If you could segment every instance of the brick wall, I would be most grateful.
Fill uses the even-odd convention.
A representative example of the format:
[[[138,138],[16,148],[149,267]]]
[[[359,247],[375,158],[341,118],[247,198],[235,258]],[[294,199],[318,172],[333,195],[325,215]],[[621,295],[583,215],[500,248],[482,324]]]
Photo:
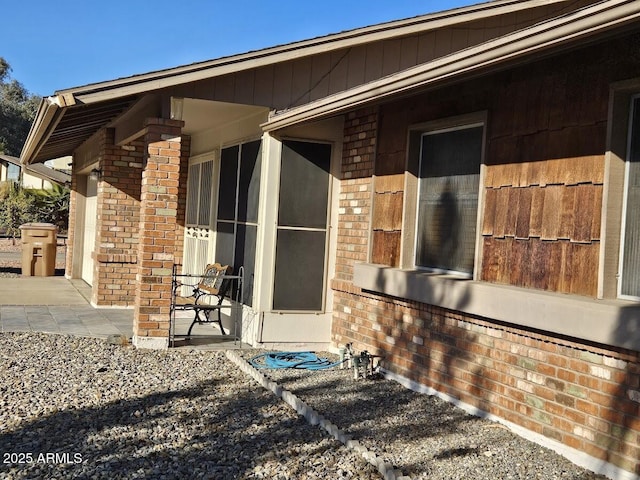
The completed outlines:
[[[505,326],[436,307],[366,294],[353,288],[335,293],[333,339],[338,344],[353,342],[357,351],[366,350],[385,357],[384,365],[390,370],[532,431],[640,475],[640,356],[638,352],[609,350]]]
[[[368,244],[370,232],[370,213],[371,207],[373,163],[377,125],[377,114],[375,109],[365,109],[349,114],[345,121],[342,172],[339,201],[338,236],[338,243],[335,280],[351,280],[353,273],[353,263],[357,261],[363,262],[367,260]]]
[[[145,136],[146,151],[146,164],[142,177],[140,219],[139,229],[140,233],[138,253],[138,272],[135,296],[134,327],[134,344],[140,347],[161,348],[168,346],[172,267],[175,264],[178,226],[178,195],[180,190],[181,166],[185,164],[190,148],[189,138],[181,135],[183,122],[163,119],[149,119],[146,126],[147,132]]]
[[[332,339],[335,344],[353,343],[357,351],[367,350],[384,356],[387,369],[529,430],[640,475],[640,353],[600,346],[531,331],[437,307],[363,291],[352,284],[353,262],[390,257],[386,248],[369,247],[360,240],[369,239],[379,220],[379,238],[399,251],[399,242],[389,242],[388,215],[377,214],[378,204],[399,193],[397,175],[403,173],[408,125],[483,110],[489,111],[486,195],[495,195],[494,202],[484,213],[483,232],[487,242],[515,242],[518,215],[543,221],[544,235],[533,235],[528,223],[530,243],[571,244],[573,249],[597,247],[599,229],[593,220],[601,205],[602,167],[608,84],[631,73],[624,60],[615,65],[606,64],[612,53],[606,49],[582,52],[515,71],[381,106],[374,120],[358,121],[375,111],[359,111],[346,118],[336,275],[332,283],[334,294]],[[521,271],[512,284],[592,295],[593,277],[575,270],[575,280],[561,288],[536,283]],[[360,158],[351,142],[370,133],[378,136],[369,140],[375,147],[375,188],[373,184],[373,169],[359,169]],[[529,192],[533,195],[557,196],[559,209],[535,210],[510,199]],[[589,273],[597,263],[597,253],[579,260],[571,249],[562,260],[569,265],[589,259]],[[514,258],[517,249],[501,254],[484,256],[483,260]],[[500,271],[493,277],[486,273],[484,279],[504,283],[512,282]],[[535,267],[535,256],[520,259],[520,267]],[[569,90],[575,108],[562,108]],[[620,338],[630,328],[621,319]],[[498,206],[499,195],[509,200]],[[516,115],[512,106],[523,104]],[[363,197],[353,196],[362,188]],[[527,178],[535,172],[536,182]],[[539,166],[549,167],[547,174]],[[567,206],[573,201],[577,209]]]
[[[68,279],[73,277],[73,264],[75,233],[76,226],[77,206],[78,196],[77,192],[78,182],[78,177],[74,170],[72,174],[70,190],[69,205],[68,236],[66,244],[65,267],[65,275]]]
[[[124,146],[114,145],[114,130],[106,129],[102,134],[100,145],[100,165],[102,176],[98,184],[97,209],[98,216],[96,238],[96,249],[94,253],[94,271],[93,302],[100,306],[133,306],[135,299],[140,217],[140,194],[144,156],[144,143],[140,140]]]

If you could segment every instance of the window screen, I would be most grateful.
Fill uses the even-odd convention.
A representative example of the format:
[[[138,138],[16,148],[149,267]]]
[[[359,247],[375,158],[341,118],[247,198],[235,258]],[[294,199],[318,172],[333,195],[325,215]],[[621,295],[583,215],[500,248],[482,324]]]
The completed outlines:
[[[222,150],[221,155],[219,186],[218,211],[218,219],[235,220],[236,208],[236,201],[238,174],[238,160],[239,146],[233,146]]]
[[[243,304],[252,305],[257,233],[258,208],[260,189],[261,161],[261,141],[259,140],[223,149],[221,155],[218,206],[218,214],[215,261],[233,266],[233,274],[237,275],[241,266],[244,270],[244,293]]]
[[[331,145],[325,144],[291,141],[284,141],[282,149],[279,198],[278,227],[276,243],[276,253],[273,308],[282,311],[322,311],[323,305],[325,270],[325,252],[326,244],[331,152]]]
[[[238,221],[257,222],[258,216],[259,188],[260,184],[261,164],[260,160],[261,156],[261,141],[256,141],[242,145],[238,199]]]
[[[637,212],[640,207],[640,97],[633,100],[630,128],[630,140],[627,164],[627,200],[624,224],[624,240],[622,264],[621,295],[635,297],[640,297],[640,249],[640,217]]]
[[[283,143],[281,170],[287,176],[281,177],[278,222],[279,226],[291,226],[321,228],[326,227],[327,217],[328,179],[331,147],[327,144],[323,144],[289,141]]]
[[[415,265],[421,267],[472,274],[475,252],[477,215],[483,133],[482,125],[454,130],[426,133],[422,137],[420,160],[420,174]]]

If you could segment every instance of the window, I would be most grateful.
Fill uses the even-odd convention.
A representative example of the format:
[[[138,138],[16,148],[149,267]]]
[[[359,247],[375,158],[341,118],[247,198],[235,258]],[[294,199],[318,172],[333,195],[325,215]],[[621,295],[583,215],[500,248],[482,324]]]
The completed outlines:
[[[628,148],[625,169],[625,189],[621,249],[621,276],[619,285],[621,298],[640,298],[640,256],[640,217],[637,212],[640,205],[640,95],[636,95],[631,100]]]
[[[12,164],[8,164],[7,167],[7,181],[11,181],[18,182],[20,179],[20,167],[17,165]]]
[[[435,130],[420,130],[419,135],[419,155],[417,213],[414,262],[416,267],[445,272],[454,272],[472,276],[475,259],[479,188],[483,146],[483,124],[479,123]]]
[[[219,263],[233,265],[235,275],[241,265],[244,269],[244,293],[243,304],[252,305],[256,247],[261,164],[261,141],[257,140],[240,145],[224,148],[221,153],[217,211],[215,259]]]

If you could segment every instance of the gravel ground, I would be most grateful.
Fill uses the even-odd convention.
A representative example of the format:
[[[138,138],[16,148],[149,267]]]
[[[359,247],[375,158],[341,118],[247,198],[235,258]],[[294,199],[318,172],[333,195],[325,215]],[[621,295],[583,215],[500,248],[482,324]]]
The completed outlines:
[[[96,479],[174,479],[178,478],[237,479],[254,478],[277,479],[380,479],[376,470],[358,455],[316,427],[310,426],[290,408],[238,370],[221,352],[183,351],[142,351],[129,347],[111,346],[100,340],[30,333],[12,334],[0,334],[0,448],[2,455],[0,478],[9,479],[89,478]]]
[[[0,334],[0,442],[2,457],[0,477],[15,479],[65,478],[162,478],[372,479],[382,477],[363,457],[330,437],[322,428],[308,425],[296,412],[248,377],[221,352],[177,350],[157,352],[109,345],[100,340],[33,333]],[[520,438],[499,425],[470,416],[437,398],[412,392],[389,380],[353,380],[349,370],[259,370],[298,396],[319,413],[409,477],[416,479],[604,479],[576,466],[556,454]],[[247,359],[257,351],[242,350]]]

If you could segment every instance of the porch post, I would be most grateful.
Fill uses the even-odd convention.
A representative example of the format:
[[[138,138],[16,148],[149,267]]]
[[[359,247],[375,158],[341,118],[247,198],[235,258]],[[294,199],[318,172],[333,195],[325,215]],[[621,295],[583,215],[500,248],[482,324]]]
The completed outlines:
[[[165,349],[169,344],[169,324],[171,293],[171,275],[177,252],[179,202],[181,160],[189,155],[190,139],[180,133],[185,122],[175,120],[161,119],[147,119],[145,127],[146,164],[143,168],[140,209],[140,241],[138,249],[138,269],[135,299],[133,344],[139,348]]]

